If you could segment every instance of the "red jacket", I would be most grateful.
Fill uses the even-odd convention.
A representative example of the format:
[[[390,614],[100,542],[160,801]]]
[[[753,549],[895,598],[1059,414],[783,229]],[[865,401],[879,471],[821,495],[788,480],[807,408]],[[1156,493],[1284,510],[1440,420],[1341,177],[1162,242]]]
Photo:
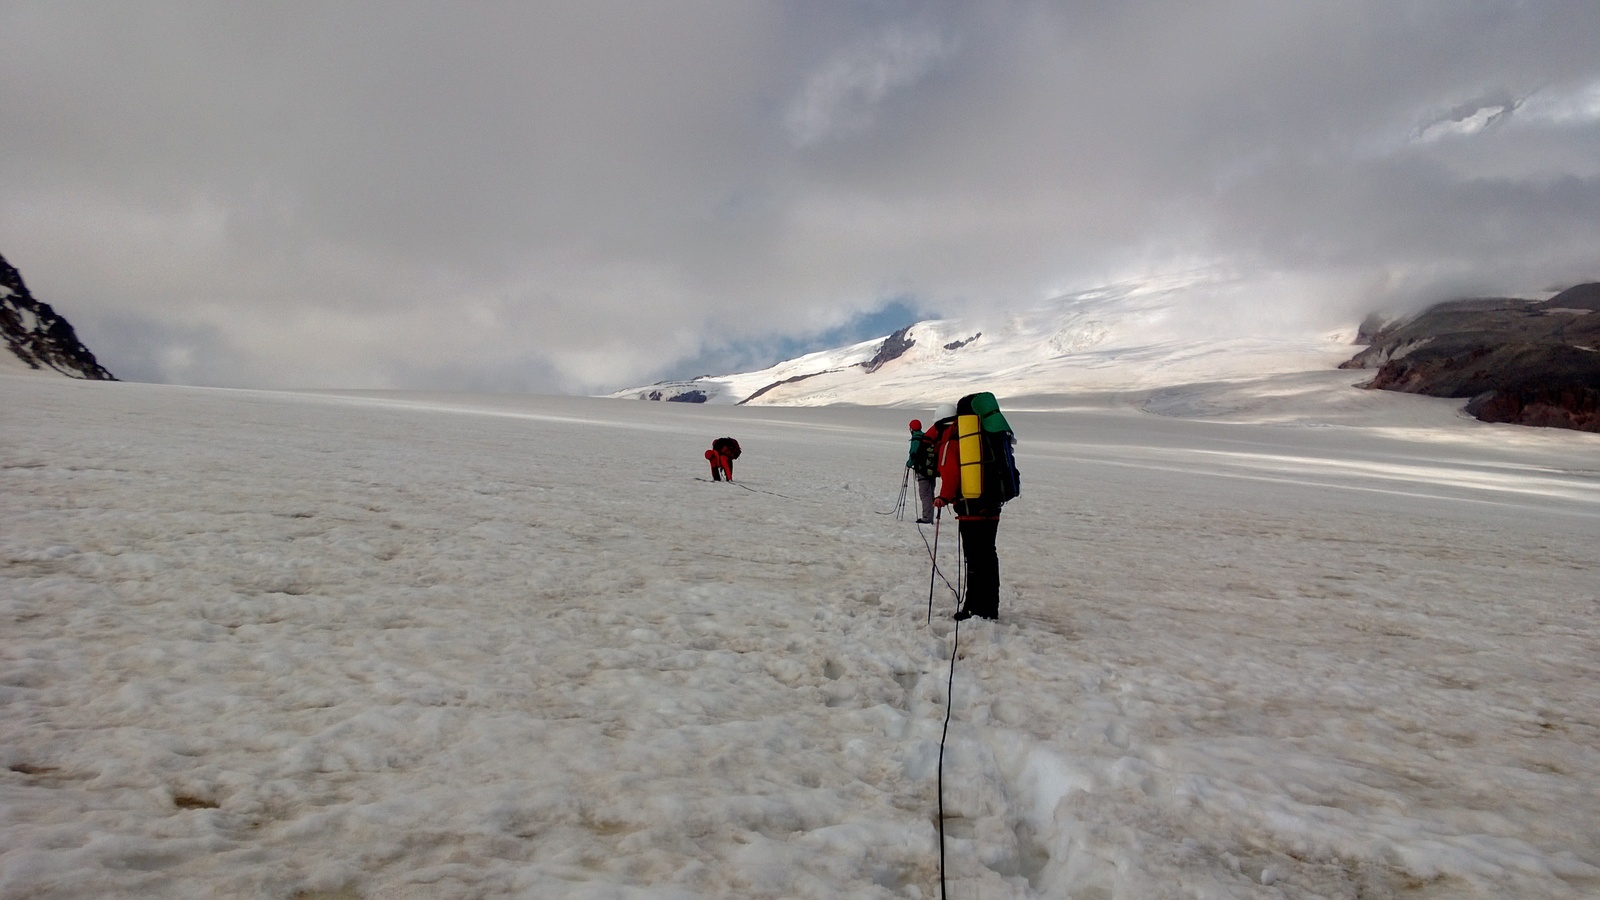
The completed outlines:
[[[985,519],[999,519],[1001,509],[998,505],[958,499],[961,479],[957,428],[954,419],[935,426],[936,451],[939,479],[938,497],[944,505],[950,505],[956,512],[958,521]]]

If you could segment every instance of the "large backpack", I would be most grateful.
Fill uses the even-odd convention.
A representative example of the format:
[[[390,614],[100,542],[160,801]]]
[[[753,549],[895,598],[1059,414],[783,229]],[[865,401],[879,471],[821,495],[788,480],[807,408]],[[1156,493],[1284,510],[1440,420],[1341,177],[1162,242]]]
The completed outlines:
[[[713,441],[712,448],[720,453],[727,455],[731,459],[738,459],[741,454],[741,449],[737,441],[730,437],[722,437]]]
[[[912,433],[908,466],[918,475],[924,478],[931,479],[937,477],[937,459],[934,438],[920,431]]]
[[[957,404],[956,426],[960,467],[960,498],[974,505],[997,507],[1020,495],[1020,474],[1016,466],[1014,455],[1015,436],[991,392],[981,392],[962,397]]]

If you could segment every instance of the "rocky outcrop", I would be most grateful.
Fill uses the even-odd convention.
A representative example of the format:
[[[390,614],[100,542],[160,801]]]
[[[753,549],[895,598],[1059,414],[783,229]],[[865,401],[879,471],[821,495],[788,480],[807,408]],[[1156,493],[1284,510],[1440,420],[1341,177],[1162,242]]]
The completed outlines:
[[[612,394],[612,398],[698,404],[710,402],[716,397],[718,387],[709,381],[710,376],[702,375],[686,381],[664,381],[640,388],[634,388]]]
[[[680,384],[673,388],[665,390],[657,389],[640,392],[637,398],[654,401],[697,403],[705,403],[709,398],[704,390],[689,388]]]
[[[737,405],[744,405],[779,387],[799,382],[822,375],[831,374],[841,370],[835,369],[802,374],[783,379],[766,385],[739,401]]]
[[[872,358],[863,362],[852,364],[863,369],[869,373],[875,372],[885,364],[902,356],[916,344],[915,339],[909,338],[908,334],[914,326],[906,326],[886,337]],[[822,375],[831,374],[842,370],[835,368],[797,375],[768,384],[738,402],[738,405],[744,405],[762,396],[775,389]]]
[[[1580,285],[1543,302],[1517,299],[1477,299],[1438,304],[1413,319],[1372,325],[1370,344],[1341,368],[1377,368],[1375,376],[1364,387],[1470,400],[1466,412],[1482,420],[1600,432],[1600,283]]]
[[[116,380],[114,376],[97,362],[93,354],[78,339],[72,326],[48,304],[35,300],[17,270],[0,255],[0,330],[11,352],[33,369],[52,369],[70,377],[93,380]]]
[[[915,345],[915,341],[907,336],[913,326],[907,326],[896,331],[887,337],[872,359],[863,364],[865,370],[869,373],[877,371],[881,366],[901,356]]]

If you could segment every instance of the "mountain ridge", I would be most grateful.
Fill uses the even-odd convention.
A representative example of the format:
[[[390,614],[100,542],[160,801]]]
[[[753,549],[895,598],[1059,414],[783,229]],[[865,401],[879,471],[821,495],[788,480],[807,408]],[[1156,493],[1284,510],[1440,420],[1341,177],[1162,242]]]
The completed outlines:
[[[1439,303],[1413,317],[1383,323],[1369,319],[1361,333],[1368,346],[1340,368],[1377,370],[1365,388],[1469,400],[1464,411],[1483,421],[1600,432],[1600,282],[1577,285],[1543,301],[1512,298],[1480,298]]]
[[[870,340],[799,356],[756,371],[660,382],[608,394],[612,398],[701,403],[808,406],[841,403],[892,406],[925,404],[930,398],[988,389],[1000,396],[1142,391],[1201,381],[1256,379],[1264,375],[1332,369],[1351,354],[1356,330],[1319,328],[1309,322],[1269,335],[1249,335],[1238,329],[1216,333],[1215,326],[1185,305],[1196,290],[1212,300],[1233,286],[1194,277],[1118,284],[1056,297],[1029,308],[977,317],[928,319]]]
[[[13,355],[32,370],[52,370],[70,378],[113,381],[119,380],[98,362],[93,354],[78,338],[71,324],[48,304],[34,298],[16,268],[0,254],[0,331]]]

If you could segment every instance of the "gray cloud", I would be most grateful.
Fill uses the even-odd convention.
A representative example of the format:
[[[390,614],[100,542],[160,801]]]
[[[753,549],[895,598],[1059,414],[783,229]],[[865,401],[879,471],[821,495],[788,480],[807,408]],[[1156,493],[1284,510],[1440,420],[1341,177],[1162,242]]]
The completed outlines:
[[[639,382],[715,356],[744,360],[749,349],[834,331],[895,299],[948,313],[991,310],[1139,274],[1210,266],[1260,277],[1262,305],[1296,304],[1339,315],[1456,292],[1531,291],[1600,275],[1600,22],[1589,0],[1458,3],[1449,0],[1134,2],[671,2],[204,4],[13,2],[1,7],[0,245],[38,294],[68,314],[105,364],[127,377],[209,384],[589,391]]]
[[[889,30],[865,45],[846,49],[811,74],[785,116],[785,123],[799,145],[810,145],[837,136],[847,136],[871,128],[878,110],[895,92],[910,90],[938,64],[948,51],[937,33]]]

